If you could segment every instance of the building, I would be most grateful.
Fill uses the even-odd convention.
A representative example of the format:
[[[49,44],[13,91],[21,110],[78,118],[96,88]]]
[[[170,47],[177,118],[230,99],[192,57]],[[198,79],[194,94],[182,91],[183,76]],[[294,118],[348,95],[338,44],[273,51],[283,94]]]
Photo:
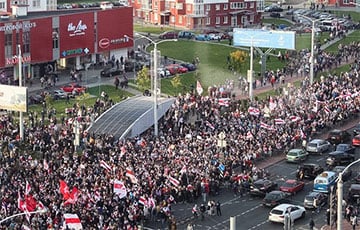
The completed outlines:
[[[359,7],[359,3],[356,3],[356,0],[317,0],[315,1],[310,1],[318,4],[323,4],[327,6],[331,6],[346,7],[356,7],[358,5]]]
[[[147,23],[158,25],[174,25],[174,27],[179,27],[191,29],[199,29],[208,27],[215,28],[245,27],[260,22],[261,17],[264,7],[264,0],[183,0],[133,0],[132,4],[135,18],[142,20]]]
[[[56,10],[57,8],[57,0],[8,0],[0,0],[0,12],[11,12],[13,6],[22,5],[27,6],[27,11],[30,12],[47,11]]]
[[[3,70],[0,77],[5,78],[4,73],[13,74],[13,79],[17,80],[17,68],[19,60],[19,48],[21,49],[23,64],[23,75],[29,78],[42,76],[47,68],[51,68],[55,69],[57,67],[83,69],[90,63],[97,63],[106,62],[112,58],[120,59],[122,55],[125,59],[128,54],[128,48],[133,46],[133,40],[128,39],[133,37],[133,20],[131,7],[119,7],[103,10],[99,8],[93,8],[73,10],[50,11],[45,14],[42,12],[26,12],[26,6],[20,5],[16,5],[16,11],[12,11],[12,15],[8,17],[0,19],[0,43],[5,45],[0,46],[0,69]]]

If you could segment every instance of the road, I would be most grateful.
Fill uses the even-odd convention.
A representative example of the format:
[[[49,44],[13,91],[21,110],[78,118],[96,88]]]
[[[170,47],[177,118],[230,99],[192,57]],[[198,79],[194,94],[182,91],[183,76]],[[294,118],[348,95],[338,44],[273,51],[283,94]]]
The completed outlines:
[[[179,221],[178,224],[179,229],[185,229],[188,223],[192,223],[196,229],[222,230],[230,229],[230,216],[236,216],[236,230],[254,229],[264,229],[268,230],[283,229],[283,225],[269,222],[268,216],[271,209],[262,206],[262,198],[258,197],[251,197],[249,194],[242,197],[235,196],[229,188],[222,188],[221,195],[209,198],[221,202],[222,216],[210,216],[206,215],[204,221],[191,219],[191,210],[194,204],[177,204],[173,205],[173,213]],[[280,185],[287,179],[295,179],[298,164],[288,163],[284,160],[266,168],[270,174],[270,179],[276,181]],[[312,216],[317,229],[326,224],[326,220],[325,215],[327,207],[324,207],[318,215],[311,210],[307,210],[305,218],[296,221],[293,229],[309,229],[308,224]],[[294,204],[303,205],[304,198],[313,188],[313,181],[305,180],[305,186],[304,190],[289,198],[290,203]],[[317,163],[326,170],[325,159],[327,158],[327,154],[319,155],[311,155],[306,161],[306,163]],[[148,223],[145,226],[155,229],[163,229],[160,222]],[[344,183],[344,197],[346,197],[348,188],[352,182],[348,181]],[[352,166],[353,176],[360,172],[360,166]],[[360,157],[360,149],[357,147],[355,154],[356,159]],[[352,134],[352,127],[348,131]],[[197,203],[200,204],[202,200],[198,200]]]

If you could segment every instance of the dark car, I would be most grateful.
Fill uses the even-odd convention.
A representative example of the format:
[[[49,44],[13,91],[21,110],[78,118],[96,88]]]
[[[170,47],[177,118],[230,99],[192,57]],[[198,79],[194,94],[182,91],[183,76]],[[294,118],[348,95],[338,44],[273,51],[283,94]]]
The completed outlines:
[[[180,65],[188,69],[188,71],[195,71],[196,70],[196,66],[194,64],[190,63],[181,63]]]
[[[265,13],[266,12],[282,12],[283,10],[280,6],[276,5],[271,5],[264,8]]]
[[[118,68],[115,66],[116,67],[107,68],[103,69],[100,73],[101,77],[110,77],[114,76],[119,75],[122,73],[122,70]]]
[[[332,144],[337,144],[344,143],[350,141],[351,136],[348,132],[343,130],[339,130],[335,129],[336,130],[333,130],[329,133],[328,138],[327,140]]]
[[[195,34],[193,32],[187,31],[180,31],[178,34],[178,38],[182,38],[191,39],[195,37]]]
[[[43,96],[41,95],[31,95],[29,98],[29,104],[42,104],[45,100]]]
[[[302,179],[313,179],[317,176],[324,171],[324,168],[323,168],[317,164],[311,163],[307,163],[300,166],[297,171],[297,178]]]
[[[276,189],[277,188],[277,184],[275,182],[265,179],[260,179],[251,184],[250,187],[250,195],[255,196],[265,196],[266,194],[267,193],[272,191]]]
[[[281,13],[277,12],[271,12],[270,15],[270,17],[279,18],[283,17],[283,15]]]
[[[354,135],[356,135],[360,134],[360,123],[356,125],[353,130]]]
[[[349,189],[348,191],[348,195],[347,197],[348,203],[353,204],[357,204],[359,202],[360,196],[360,184],[351,184]]]
[[[288,195],[287,194],[281,191],[275,190],[276,191],[272,191],[266,194],[265,198],[263,200],[262,204],[267,207],[274,207],[282,203],[285,203],[289,200],[287,199]]]
[[[350,144],[346,144],[342,143],[344,144],[338,144],[336,148],[336,151],[341,151],[345,152],[349,154],[354,154],[355,152],[355,147]]]
[[[345,165],[346,165],[354,161],[355,159],[355,157],[351,154],[346,153],[342,151],[334,151],[330,153],[329,153],[328,157],[326,160],[326,165],[330,166]]]
[[[345,166],[337,166],[335,167],[331,170],[337,173],[337,177],[341,171],[342,173],[342,179],[343,181],[347,181],[351,178],[352,174],[352,170],[349,168],[345,171],[343,170],[347,167]]]
[[[178,33],[175,31],[167,31],[159,35],[159,38],[162,39],[174,39],[178,38]]]
[[[142,69],[143,67],[142,63],[141,63],[134,61],[126,61],[124,64],[124,68],[125,72],[134,72],[134,68],[136,72],[137,71],[138,71]]]
[[[327,202],[327,197],[324,193],[318,192],[310,192],[309,194],[305,196],[304,201],[304,207],[307,209],[314,209],[314,199],[318,200],[317,201],[317,204],[321,206],[321,207],[325,205]]]

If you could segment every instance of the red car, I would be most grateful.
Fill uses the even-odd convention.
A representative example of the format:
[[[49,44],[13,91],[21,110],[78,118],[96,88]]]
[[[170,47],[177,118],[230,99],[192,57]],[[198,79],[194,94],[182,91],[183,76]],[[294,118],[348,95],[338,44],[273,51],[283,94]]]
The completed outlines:
[[[280,191],[282,191],[288,193],[294,194],[304,189],[304,187],[305,183],[301,181],[295,180],[288,180],[281,186],[280,187]]]
[[[73,93],[74,90],[77,93],[75,94],[80,94],[85,93],[86,89],[86,87],[82,86],[78,85],[80,84],[75,83],[71,83],[67,85],[66,85],[60,88],[65,92],[69,93]]]
[[[186,67],[182,66],[179,64],[172,64],[166,67],[166,69],[168,69],[172,76],[173,75],[174,75],[178,73],[184,73],[188,72],[188,69]]]
[[[352,145],[356,147],[360,147],[360,135],[357,135],[353,137],[352,141]]]

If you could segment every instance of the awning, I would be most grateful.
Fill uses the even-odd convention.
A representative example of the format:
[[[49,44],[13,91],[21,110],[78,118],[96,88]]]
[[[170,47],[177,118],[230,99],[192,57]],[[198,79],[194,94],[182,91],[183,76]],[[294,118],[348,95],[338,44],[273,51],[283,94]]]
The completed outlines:
[[[160,11],[160,16],[170,16],[171,14],[171,12],[169,11],[162,11],[161,13]]]

